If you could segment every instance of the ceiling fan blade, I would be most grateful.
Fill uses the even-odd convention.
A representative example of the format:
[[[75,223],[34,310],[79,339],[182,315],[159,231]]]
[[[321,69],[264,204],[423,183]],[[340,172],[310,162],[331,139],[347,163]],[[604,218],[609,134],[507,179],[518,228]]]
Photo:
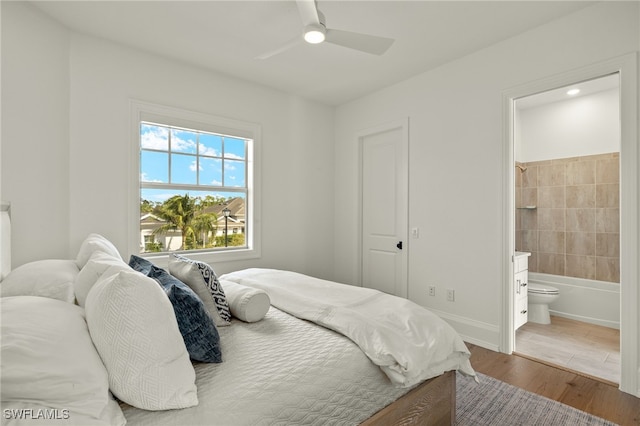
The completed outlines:
[[[363,34],[340,30],[331,29],[327,29],[326,34],[326,41],[330,43],[357,50],[376,55],[383,55],[390,47],[394,43],[394,39]]]
[[[256,57],[255,59],[259,59],[263,60],[279,54],[303,42],[302,36],[298,36],[291,40],[280,47],[274,50],[269,51],[262,54]]]
[[[313,24],[317,25],[320,24],[320,20],[315,0],[296,0],[299,12],[302,20],[303,26],[307,26]]]

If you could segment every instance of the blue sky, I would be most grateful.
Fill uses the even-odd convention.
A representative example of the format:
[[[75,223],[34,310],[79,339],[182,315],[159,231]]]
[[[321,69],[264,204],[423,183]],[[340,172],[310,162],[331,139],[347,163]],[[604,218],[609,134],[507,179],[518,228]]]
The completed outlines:
[[[163,202],[175,195],[183,195],[187,192],[190,197],[199,197],[203,198],[208,195],[227,198],[239,197],[245,199],[245,193],[240,193],[219,191],[177,191],[164,189],[155,189],[143,188],[141,191],[141,198],[154,202]]]
[[[142,123],[140,129],[141,157],[141,181],[146,182],[188,184],[193,184],[232,187],[246,187],[246,167],[245,140],[221,135],[171,128],[150,124]],[[184,191],[154,190],[142,189],[142,197],[151,201],[161,201],[177,193],[184,193]],[[215,194],[208,190],[205,194]],[[171,150],[169,150],[169,141],[171,141]],[[218,190],[215,195],[222,195]],[[169,159],[171,164],[169,169]]]

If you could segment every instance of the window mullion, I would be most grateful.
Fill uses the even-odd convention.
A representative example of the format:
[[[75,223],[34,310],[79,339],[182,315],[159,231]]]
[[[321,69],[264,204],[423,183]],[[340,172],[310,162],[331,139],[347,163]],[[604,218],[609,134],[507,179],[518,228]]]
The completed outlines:
[[[243,187],[232,187],[212,186],[208,186],[188,184],[172,184],[153,182],[141,182],[141,188],[154,189],[182,190],[195,191],[220,192],[226,192],[242,194],[246,195],[247,189]]]
[[[196,184],[200,186],[200,132],[197,132],[196,135]]]
[[[168,130],[168,156],[167,154],[168,160],[168,183],[172,182],[172,133],[172,128],[169,127]]]
[[[226,184],[225,181],[225,177],[226,173],[225,172],[225,139],[224,135],[221,139],[221,148],[222,150],[221,155],[222,175],[222,184],[223,188]]]

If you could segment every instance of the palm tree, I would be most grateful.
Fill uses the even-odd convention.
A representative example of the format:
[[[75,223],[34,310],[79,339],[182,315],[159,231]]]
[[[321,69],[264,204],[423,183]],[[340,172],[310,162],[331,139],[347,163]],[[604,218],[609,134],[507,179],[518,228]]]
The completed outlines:
[[[164,202],[160,208],[159,216],[167,222],[155,230],[153,234],[161,234],[170,231],[180,231],[182,235],[182,243],[181,250],[195,248],[195,232],[193,226],[194,219],[200,209],[198,203],[198,198],[191,198],[188,193],[184,195],[175,195]]]
[[[211,232],[216,230],[217,216],[215,213],[203,213],[196,216],[193,220],[193,228],[196,233],[202,235],[202,248],[206,248],[207,237]]]

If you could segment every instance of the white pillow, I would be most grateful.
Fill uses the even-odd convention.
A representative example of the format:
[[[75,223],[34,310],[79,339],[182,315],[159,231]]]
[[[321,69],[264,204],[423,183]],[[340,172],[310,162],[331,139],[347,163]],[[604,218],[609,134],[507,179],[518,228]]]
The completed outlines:
[[[218,280],[217,276],[211,267],[204,262],[192,260],[176,254],[169,256],[169,273],[190,287],[198,296],[202,300],[209,315],[217,326],[228,326],[231,322],[231,314],[227,300],[223,289]]]
[[[45,259],[31,262],[24,264],[10,272],[7,276],[0,284],[0,290],[2,297],[29,295],[45,297],[60,300],[71,303],[75,303],[75,297],[73,288],[73,284],[79,272],[78,268],[74,260],[56,259]]]
[[[86,300],[86,317],[92,339],[108,371],[110,389],[116,397],[133,406],[148,410],[161,410],[191,407],[198,404],[195,373],[178,326],[174,311],[168,298],[157,282],[135,271],[121,271],[114,275],[101,277],[91,290]]]
[[[116,257],[101,251],[95,251],[78,274],[74,282],[74,290],[77,303],[84,308],[87,296],[93,286],[104,273],[107,276],[113,275],[123,270],[132,270],[120,257]]]
[[[77,268],[82,269],[91,256],[96,251],[101,251],[114,257],[122,259],[116,247],[107,239],[99,234],[93,233],[88,235],[81,245],[76,258]]]
[[[1,298],[2,321],[0,357],[2,361],[0,371],[2,408],[28,408],[36,410],[44,407],[64,418],[66,412],[71,423],[124,425],[126,421],[119,406],[110,395],[107,372],[93,344],[87,328],[83,309],[78,306],[54,299],[30,296]]]
[[[220,279],[220,282],[224,289],[231,312],[234,317],[246,322],[255,322],[264,318],[270,307],[270,299],[267,293],[263,290],[245,286],[234,282]]]

